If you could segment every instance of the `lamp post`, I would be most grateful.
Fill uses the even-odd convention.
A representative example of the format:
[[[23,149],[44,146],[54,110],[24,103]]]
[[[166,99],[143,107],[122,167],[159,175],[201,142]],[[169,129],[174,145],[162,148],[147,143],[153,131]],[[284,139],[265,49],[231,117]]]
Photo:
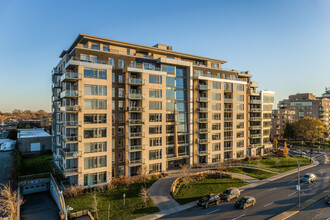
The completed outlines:
[[[303,159],[303,158],[299,161],[298,162],[297,158],[292,154],[289,155],[293,156],[297,163],[298,167],[298,186],[297,184],[298,188],[297,186],[298,192],[298,203],[297,207],[300,208],[300,204],[301,206],[300,201],[300,165]]]

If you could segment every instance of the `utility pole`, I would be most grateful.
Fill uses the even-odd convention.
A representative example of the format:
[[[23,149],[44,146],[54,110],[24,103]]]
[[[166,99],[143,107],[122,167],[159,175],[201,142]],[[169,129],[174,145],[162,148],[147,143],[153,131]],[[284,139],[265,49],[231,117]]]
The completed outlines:
[[[303,158],[298,162],[297,158],[293,155],[291,153],[291,156],[293,156],[297,163],[298,167],[298,183],[297,187],[298,193],[298,203],[297,207],[300,208],[301,204],[300,203],[300,189],[301,191],[300,182],[300,165],[303,159]]]

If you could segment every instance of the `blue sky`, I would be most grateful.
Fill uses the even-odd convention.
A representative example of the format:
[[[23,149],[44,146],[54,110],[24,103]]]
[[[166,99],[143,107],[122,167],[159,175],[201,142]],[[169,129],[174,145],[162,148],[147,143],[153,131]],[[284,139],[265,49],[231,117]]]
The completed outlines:
[[[61,51],[68,48],[79,33],[83,33],[152,46],[157,43],[172,45],[174,50],[229,61],[224,67],[251,71],[254,80],[258,82],[262,89],[276,91],[276,102],[298,92],[312,92],[319,96],[323,93],[326,86],[330,86],[330,12],[330,1],[324,0],[237,0],[197,1],[193,0],[153,1],[83,1],[60,1],[23,1],[11,0],[0,2],[0,111],[6,112],[14,109],[51,110],[51,70],[59,61],[58,57]]]

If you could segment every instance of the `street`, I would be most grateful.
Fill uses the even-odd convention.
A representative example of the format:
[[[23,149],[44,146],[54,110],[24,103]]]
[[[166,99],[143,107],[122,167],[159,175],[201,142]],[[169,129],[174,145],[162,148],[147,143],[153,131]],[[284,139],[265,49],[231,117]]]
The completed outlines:
[[[164,219],[229,219],[235,220],[240,219],[268,219],[289,209],[297,204],[297,192],[296,188],[297,182],[297,173],[285,177],[242,192],[240,196],[252,196],[256,198],[257,202],[255,206],[247,208],[246,210],[240,210],[235,208],[234,205],[237,199],[235,199],[228,203],[224,202],[218,206],[212,206],[208,209],[206,209],[195,207],[161,218]],[[306,173],[312,173],[316,174],[318,178],[314,184],[302,184],[301,191],[301,202],[305,201],[313,196],[317,195],[330,187],[330,167],[329,163],[324,164],[325,159],[324,154],[316,159],[321,163],[318,166],[302,171],[300,176],[302,176]],[[325,210],[328,214],[330,218],[329,209]]]
[[[13,159],[12,152],[10,151],[6,152],[0,152],[0,184],[6,184],[8,181],[10,173],[10,170],[13,165]]]

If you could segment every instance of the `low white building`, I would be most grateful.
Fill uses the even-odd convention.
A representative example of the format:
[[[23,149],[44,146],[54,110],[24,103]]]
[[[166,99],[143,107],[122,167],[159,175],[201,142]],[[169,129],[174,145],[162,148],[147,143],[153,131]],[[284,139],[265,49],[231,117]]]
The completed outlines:
[[[37,153],[44,151],[51,150],[51,135],[48,133],[42,128],[38,128],[34,129],[18,129],[17,136],[18,147],[20,151],[24,154]]]

